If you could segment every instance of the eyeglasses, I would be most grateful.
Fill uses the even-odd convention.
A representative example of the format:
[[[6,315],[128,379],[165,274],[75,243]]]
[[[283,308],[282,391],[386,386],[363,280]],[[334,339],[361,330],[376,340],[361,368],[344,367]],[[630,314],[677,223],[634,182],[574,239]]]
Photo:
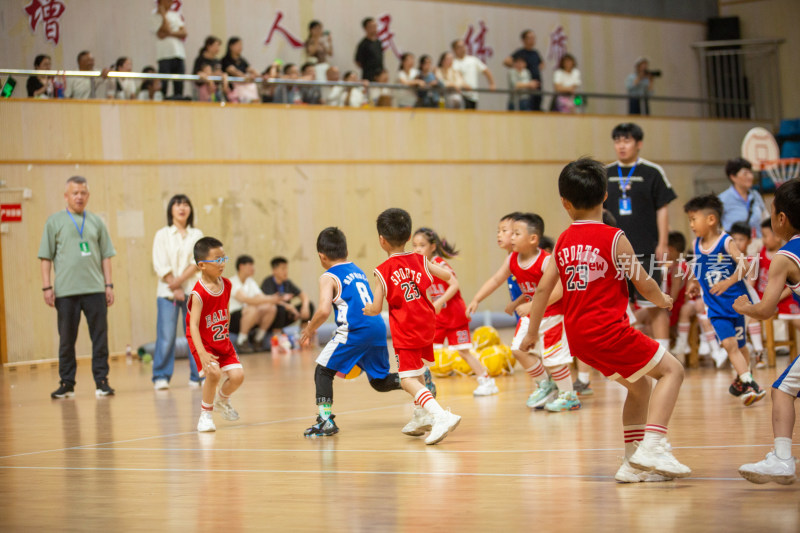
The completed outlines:
[[[224,256],[219,258],[211,260],[199,260],[198,263],[213,263],[219,265],[224,265],[228,260],[228,256]]]

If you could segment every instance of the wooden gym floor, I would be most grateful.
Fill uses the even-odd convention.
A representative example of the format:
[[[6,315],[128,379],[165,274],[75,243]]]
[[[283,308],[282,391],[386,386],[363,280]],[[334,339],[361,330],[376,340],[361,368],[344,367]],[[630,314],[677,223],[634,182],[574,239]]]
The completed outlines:
[[[708,531],[727,530],[800,531],[800,486],[752,485],[737,476],[738,465],[763,458],[772,445],[769,398],[747,409],[727,394],[730,372],[704,367],[688,373],[670,429],[675,455],[694,470],[692,478],[664,483],[621,485],[612,480],[622,454],[620,413],[623,388],[594,376],[594,397],[586,398],[580,411],[556,414],[529,411],[524,404],[530,386],[524,373],[498,379],[500,395],[473,399],[474,380],[465,378],[437,379],[440,402],[464,417],[458,429],[437,446],[425,446],[422,440],[399,433],[411,415],[412,407],[404,392],[374,393],[363,376],[353,381],[336,380],[334,409],[341,432],[335,437],[308,440],[301,434],[315,419],[313,376],[315,349],[282,356],[258,354],[243,357],[247,380],[233,399],[242,419],[232,424],[216,416],[217,433],[195,433],[201,392],[187,388],[188,362],[179,360],[170,391],[152,391],[149,365],[113,359],[109,378],[118,395],[96,400],[88,360],[79,363],[77,397],[56,402],[48,397],[59,381],[55,364],[3,369],[0,376],[0,531],[70,531],[121,530],[234,532],[247,530],[304,531],[532,531]],[[780,356],[777,369],[755,371],[758,382],[767,387],[789,360]]]

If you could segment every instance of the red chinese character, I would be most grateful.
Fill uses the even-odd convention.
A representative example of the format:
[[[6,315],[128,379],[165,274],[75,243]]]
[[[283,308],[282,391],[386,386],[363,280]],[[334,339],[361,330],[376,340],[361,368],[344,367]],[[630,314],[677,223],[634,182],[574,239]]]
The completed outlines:
[[[475,29],[473,25],[469,25],[467,32],[464,38],[464,42],[469,54],[477,57],[485,63],[493,54],[493,49],[489,47],[486,47],[486,37],[488,29],[483,21],[478,22],[479,31],[475,33]]]
[[[562,26],[558,26],[550,35],[548,55],[548,59],[558,66],[562,58],[567,52],[567,42],[568,38]]]
[[[32,0],[24,9],[28,16],[31,29],[35,31],[37,26],[41,23],[44,25],[46,39],[58,44],[60,35],[59,30],[59,19],[65,10],[65,4],[60,0]]]
[[[391,14],[385,14],[378,17],[378,38],[381,43],[382,49],[384,51],[390,48],[398,59],[402,56],[395,44],[393,39],[395,35],[390,29],[391,19]]]
[[[275,21],[272,26],[266,39],[265,44],[270,44],[274,33],[277,31],[282,34],[293,48],[302,48],[304,44],[285,29],[280,26],[280,22],[283,17],[282,11],[277,11],[277,15]]]

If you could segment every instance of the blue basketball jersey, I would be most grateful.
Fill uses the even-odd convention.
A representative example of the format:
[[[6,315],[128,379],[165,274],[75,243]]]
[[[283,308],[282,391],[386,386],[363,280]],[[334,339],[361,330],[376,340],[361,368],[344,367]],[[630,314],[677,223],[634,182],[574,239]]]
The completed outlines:
[[[336,284],[336,296],[333,302],[335,309],[335,319],[337,326],[333,339],[337,342],[352,345],[386,346],[386,328],[382,316],[374,316],[370,317],[363,314],[363,308],[373,301],[373,295],[370,288],[368,279],[362,270],[351,262],[334,265],[323,274],[332,278]]]
[[[731,276],[735,271],[737,266],[734,260],[727,252],[726,245],[731,238],[729,234],[723,232],[717,242],[712,249],[705,252],[701,250],[699,238],[695,239],[694,248],[693,272],[701,287],[703,294],[703,299],[708,309],[708,317],[725,317],[732,318],[740,316],[733,308],[733,303],[739,296],[748,294],[747,288],[743,280],[737,282],[720,295],[712,295],[710,291],[711,287],[718,282]]]
[[[507,282],[511,301],[514,301],[522,295],[523,293],[516,280],[515,276],[512,275],[508,277]],[[518,315],[515,310],[514,315],[516,319],[520,319],[519,315]]]
[[[793,261],[800,269],[800,235],[795,235],[776,253],[782,255],[783,255]],[[800,305],[800,279],[797,284],[793,285],[787,279],[786,286],[792,290],[792,294],[795,301]]]

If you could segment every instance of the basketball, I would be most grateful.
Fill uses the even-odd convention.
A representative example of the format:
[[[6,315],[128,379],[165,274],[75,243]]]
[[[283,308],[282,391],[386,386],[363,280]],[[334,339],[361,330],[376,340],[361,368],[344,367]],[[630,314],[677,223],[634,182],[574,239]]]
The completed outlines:
[[[473,334],[473,343],[476,349],[479,351],[483,349],[500,343],[500,338],[496,329],[491,326],[482,326],[477,328]]]
[[[442,348],[434,350],[434,363],[429,368],[432,374],[437,377],[447,377],[453,374],[453,366],[457,353],[446,348]]]
[[[468,363],[459,355],[455,351],[455,357],[452,366],[452,370],[456,373],[461,376],[468,376],[472,374],[472,370]]]
[[[513,359],[510,348],[502,344],[498,344],[485,348],[480,351],[479,358],[486,368],[490,376],[494,377],[499,376],[508,371],[513,367],[513,362],[509,364],[509,358]]]

